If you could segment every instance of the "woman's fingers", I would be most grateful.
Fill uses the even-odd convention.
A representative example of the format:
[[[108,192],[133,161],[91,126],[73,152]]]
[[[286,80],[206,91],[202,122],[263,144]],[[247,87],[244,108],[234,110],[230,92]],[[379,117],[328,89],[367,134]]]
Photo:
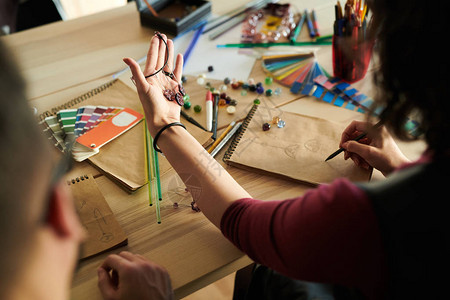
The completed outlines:
[[[140,68],[139,64],[134,60],[130,58],[124,58],[123,60],[130,68],[131,72],[133,76],[132,77],[139,92],[140,91],[147,91],[149,85],[143,73]]]
[[[160,44],[160,40],[158,36],[154,35],[151,40],[149,50],[148,49],[146,64],[144,70],[145,75],[149,75],[155,72],[158,59],[158,51]]]
[[[181,83],[181,80],[183,68],[183,56],[182,54],[178,54],[176,59],[175,68],[173,71],[174,74],[178,83]]]
[[[166,35],[162,34],[160,34],[160,36],[155,37],[158,38],[160,40],[159,44],[157,61],[156,63],[155,70],[159,70],[160,69],[164,66],[164,62],[166,61],[166,56],[167,48],[166,50],[167,39]],[[160,39],[162,38],[163,40]]]
[[[168,62],[165,68],[164,69],[165,71],[170,73],[173,69],[174,51],[174,46],[173,41],[169,39],[169,40],[165,41],[167,42],[167,46],[168,54],[167,53],[168,58]]]

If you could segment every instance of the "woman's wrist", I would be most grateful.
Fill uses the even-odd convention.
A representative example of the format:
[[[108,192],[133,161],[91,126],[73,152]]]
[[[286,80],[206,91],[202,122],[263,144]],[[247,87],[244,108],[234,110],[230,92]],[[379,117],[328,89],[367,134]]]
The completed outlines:
[[[154,138],[153,145],[154,150],[158,152],[162,153],[162,152],[157,145],[158,141],[162,134],[163,134],[171,128],[174,127],[181,127],[185,129],[186,131],[186,127],[180,122],[172,122],[162,127],[156,134]]]
[[[180,122],[180,119],[173,118],[167,117],[169,118],[160,118],[156,120],[151,120],[153,121],[148,122],[148,128],[150,133],[153,138],[155,138],[156,135],[161,129],[169,124],[176,122]]]

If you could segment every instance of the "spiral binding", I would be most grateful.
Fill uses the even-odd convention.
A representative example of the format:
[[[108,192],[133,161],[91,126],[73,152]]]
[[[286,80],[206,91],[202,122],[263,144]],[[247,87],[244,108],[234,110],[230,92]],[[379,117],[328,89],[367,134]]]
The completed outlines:
[[[82,176],[74,178],[71,178],[73,179],[67,181],[68,186],[69,185],[73,184],[89,179],[89,176],[87,175],[82,175]]]
[[[255,114],[258,107],[258,105],[253,105],[253,106],[248,113],[246,117],[238,131],[231,143],[224,156],[222,160],[226,163],[230,159],[241,139],[247,128],[248,127],[251,120]]]
[[[84,94],[77,97],[61,105],[51,108],[50,112],[49,110],[48,110],[40,114],[38,118],[40,122],[41,121],[50,116],[55,115],[58,111],[71,108],[76,105],[105,90],[113,85],[118,79],[114,79],[114,80],[108,82],[100,86],[89,91]]]

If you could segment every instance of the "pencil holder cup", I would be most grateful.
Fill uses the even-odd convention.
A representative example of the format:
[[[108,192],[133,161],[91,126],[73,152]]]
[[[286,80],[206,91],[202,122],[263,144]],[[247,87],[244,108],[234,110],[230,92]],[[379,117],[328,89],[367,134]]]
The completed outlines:
[[[368,69],[371,59],[374,42],[369,40],[362,39],[358,39],[358,34],[350,36],[343,36],[333,35],[332,46],[332,50],[333,72],[334,76],[340,78],[349,83],[353,83],[362,79],[365,75]]]

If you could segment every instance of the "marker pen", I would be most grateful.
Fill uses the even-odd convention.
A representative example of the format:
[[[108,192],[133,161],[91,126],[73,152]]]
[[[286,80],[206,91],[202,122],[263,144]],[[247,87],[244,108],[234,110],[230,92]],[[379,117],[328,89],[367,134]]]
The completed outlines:
[[[206,94],[206,127],[207,131],[211,131],[212,129],[213,108],[213,97],[211,91],[208,90]]]

